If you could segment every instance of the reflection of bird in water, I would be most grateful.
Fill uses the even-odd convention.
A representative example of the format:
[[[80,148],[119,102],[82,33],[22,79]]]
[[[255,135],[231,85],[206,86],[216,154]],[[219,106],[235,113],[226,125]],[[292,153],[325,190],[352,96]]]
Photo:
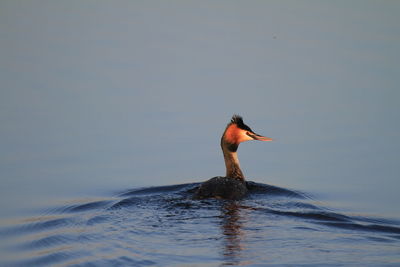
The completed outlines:
[[[243,234],[241,229],[243,221],[240,210],[241,207],[235,202],[231,202],[224,205],[222,212],[223,213],[221,217],[223,218],[222,227],[222,231],[225,238],[225,249],[223,254],[225,258],[226,263],[222,265],[239,265],[240,261],[240,255],[243,248],[241,244]]]
[[[221,138],[221,147],[223,152],[226,168],[226,177],[214,177],[200,185],[200,186],[196,193],[196,198],[207,198],[211,197],[229,199],[239,199],[245,197],[247,190],[245,179],[240,167],[237,155],[237,150],[240,143],[251,140],[268,141],[272,141],[272,139],[267,137],[262,136],[255,133],[244,123],[242,117],[235,115],[231,118],[231,122],[227,126]]]

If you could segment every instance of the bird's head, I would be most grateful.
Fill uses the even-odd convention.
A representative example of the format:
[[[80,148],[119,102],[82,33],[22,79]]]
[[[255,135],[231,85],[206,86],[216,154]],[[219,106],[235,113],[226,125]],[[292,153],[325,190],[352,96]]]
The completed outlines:
[[[267,137],[257,134],[252,131],[250,127],[245,124],[242,117],[238,115],[233,115],[231,121],[227,126],[224,133],[222,138],[224,142],[234,146],[237,146],[242,142],[253,140],[266,141],[272,141],[272,138]]]

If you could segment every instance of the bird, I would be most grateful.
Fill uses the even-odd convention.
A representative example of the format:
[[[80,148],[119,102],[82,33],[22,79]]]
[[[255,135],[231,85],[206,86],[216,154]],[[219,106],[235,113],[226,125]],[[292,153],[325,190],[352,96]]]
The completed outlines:
[[[233,115],[222,135],[220,143],[224,158],[226,169],[226,177],[218,176],[210,179],[202,183],[195,192],[195,199],[201,199],[212,198],[238,200],[243,198],[247,195],[248,191],[245,178],[240,167],[237,151],[240,143],[251,140],[266,141],[271,141],[274,139],[257,134],[248,126],[244,122],[242,117],[238,115]]]

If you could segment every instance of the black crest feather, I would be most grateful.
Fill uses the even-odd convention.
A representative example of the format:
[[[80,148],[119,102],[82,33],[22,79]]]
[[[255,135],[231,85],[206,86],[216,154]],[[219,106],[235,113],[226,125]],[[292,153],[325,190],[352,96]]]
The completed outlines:
[[[232,117],[230,125],[231,124],[235,124],[239,127],[238,128],[248,131],[253,132],[250,127],[246,125],[243,121],[243,119],[240,115],[234,114]]]

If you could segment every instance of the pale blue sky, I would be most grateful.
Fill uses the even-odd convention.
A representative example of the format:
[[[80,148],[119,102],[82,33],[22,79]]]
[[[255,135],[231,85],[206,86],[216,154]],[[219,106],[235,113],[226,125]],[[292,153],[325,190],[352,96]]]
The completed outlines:
[[[315,192],[332,192],[334,200],[340,194],[355,195],[354,206],[370,197],[371,212],[383,210],[393,213],[399,212],[400,129],[398,117],[400,113],[400,52],[400,2],[395,1],[34,1],[0,1],[0,125],[0,183],[2,198],[33,197],[96,191],[104,188],[121,189],[129,187],[201,181],[225,172],[218,142],[223,129],[233,113],[239,113],[256,132],[276,138],[274,143],[246,143],[240,147],[239,155],[245,174],[252,180]]]

